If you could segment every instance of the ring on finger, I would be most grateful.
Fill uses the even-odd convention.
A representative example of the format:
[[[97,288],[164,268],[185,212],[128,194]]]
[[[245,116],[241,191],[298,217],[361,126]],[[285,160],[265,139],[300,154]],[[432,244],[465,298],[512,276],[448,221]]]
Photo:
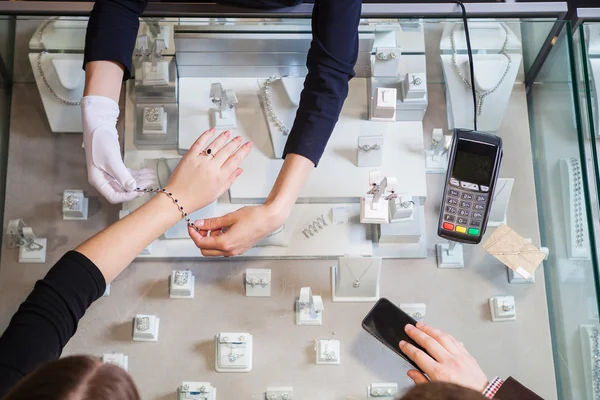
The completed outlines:
[[[202,153],[202,155],[207,156],[211,156],[209,157],[214,158],[214,153],[212,149],[208,148],[209,149],[205,149]]]

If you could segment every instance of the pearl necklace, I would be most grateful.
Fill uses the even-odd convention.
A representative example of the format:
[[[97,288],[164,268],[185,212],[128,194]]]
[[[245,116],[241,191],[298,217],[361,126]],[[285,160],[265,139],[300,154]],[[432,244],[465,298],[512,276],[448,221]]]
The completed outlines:
[[[290,131],[277,115],[274,109],[271,94],[271,90],[270,86],[271,82],[281,78],[277,78],[274,76],[270,76],[272,77],[266,79],[261,90],[264,103],[267,112],[268,118],[285,136],[289,135]]]
[[[508,59],[508,63],[506,68],[500,79],[494,87],[488,91],[481,93],[476,90],[477,104],[477,116],[481,116],[482,114],[483,105],[485,98],[495,92],[500,87],[510,70],[512,62],[512,59],[507,51],[509,36],[508,30],[504,24],[501,24],[506,36],[499,54],[503,55]],[[456,49],[455,34],[458,24],[455,24],[452,29],[451,34],[452,62],[456,72],[468,89],[472,90],[471,82],[466,79],[457,63],[456,58],[457,51]]]

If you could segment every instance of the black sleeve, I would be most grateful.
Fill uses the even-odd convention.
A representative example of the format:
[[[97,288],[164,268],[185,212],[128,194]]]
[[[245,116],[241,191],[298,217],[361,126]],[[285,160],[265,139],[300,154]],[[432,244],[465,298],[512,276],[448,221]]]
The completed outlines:
[[[85,313],[88,307],[104,293],[106,286],[105,279],[94,263],[78,252],[70,251],[61,258],[50,270],[44,278],[36,283],[32,292],[22,304],[11,320],[6,330],[0,338],[0,398],[22,378],[44,362],[57,359],[60,355],[63,348],[76,331],[78,323]]]
[[[312,18],[312,30],[313,38],[307,59],[308,74],[305,80],[298,111],[284,151],[284,157],[290,153],[302,155],[317,164],[321,157],[337,121],[348,92],[348,82],[354,75],[354,68],[358,55],[358,28],[361,12],[362,0],[315,0]]]
[[[124,68],[124,81],[132,76],[132,57],[139,27],[139,19],[147,4],[146,0],[96,0],[88,22],[86,35],[83,68],[90,61],[112,61],[120,63]]]

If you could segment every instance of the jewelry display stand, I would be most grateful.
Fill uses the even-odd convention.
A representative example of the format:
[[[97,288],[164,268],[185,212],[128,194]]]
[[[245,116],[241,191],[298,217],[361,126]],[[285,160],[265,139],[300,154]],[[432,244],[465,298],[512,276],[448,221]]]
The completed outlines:
[[[367,387],[367,400],[395,400],[398,393],[398,383],[373,383]]]
[[[79,102],[83,96],[84,82],[84,72],[81,67],[83,63],[83,54],[55,53],[41,52],[43,53],[29,53],[29,59],[34,76],[46,114],[51,131],[56,132],[79,133],[83,132]]]
[[[425,72],[411,72],[405,74],[403,79],[400,84],[401,88],[400,96],[397,101],[396,110],[396,120],[401,121],[423,121],[428,106],[427,83]]]
[[[128,356],[127,356],[122,353],[107,353],[102,355],[102,362],[111,364],[116,365],[120,367],[126,371],[128,371]]]
[[[358,139],[358,144],[357,167],[376,167],[381,166],[383,160],[383,136],[360,136]]]
[[[436,244],[436,248],[438,268],[446,268],[453,269],[464,268],[463,244],[457,242],[451,241],[447,243],[440,243]]]
[[[492,198],[490,213],[489,214],[487,226],[490,227],[496,227],[502,224],[507,224],[507,214],[510,198],[514,184],[514,178],[498,178],[494,190],[494,194]]]
[[[375,54],[373,57],[373,70],[372,76],[377,77],[387,77],[396,78],[398,74],[400,57],[402,53],[402,49],[398,47],[377,47],[375,50]]]
[[[213,83],[211,86],[210,95],[211,101],[215,104],[216,108],[211,108],[210,112],[211,120],[211,128],[214,128],[218,131],[229,130],[233,130],[237,129],[237,119],[235,106],[238,104],[238,100],[233,90],[224,90],[221,83]]]
[[[395,193],[397,189],[397,181],[395,177],[385,177],[380,181],[380,172],[377,170],[370,173],[369,182],[371,189],[367,192],[368,196],[361,197],[361,215],[360,222],[366,224],[385,224],[389,223],[389,207],[387,202],[396,197]],[[388,190],[390,195],[383,197]]]
[[[409,315],[418,322],[423,321],[426,315],[426,303],[405,303],[403,304],[399,304],[399,308]]]
[[[327,339],[319,339],[315,341],[314,347],[316,362],[317,365],[339,365],[341,362],[341,346],[339,340]]]
[[[19,263],[45,263],[46,257],[47,239],[43,238],[37,238],[33,232],[32,228],[25,225],[24,221],[20,219],[16,219],[14,220],[9,220],[5,233],[5,242],[8,248],[19,248]]]
[[[586,399],[598,399],[600,396],[600,384],[598,384],[598,375],[600,372],[600,330],[598,326],[592,325],[580,325],[579,329],[581,349],[581,353],[583,362],[583,375],[585,386]]]
[[[507,266],[508,279],[509,283],[514,284],[531,284],[535,283],[535,273],[530,274],[529,278],[526,278],[520,275],[511,268]],[[545,260],[547,260],[549,255],[549,249],[546,247],[541,247],[538,249],[546,255]],[[531,238],[526,238],[525,240],[531,243],[532,242]]]
[[[512,321],[516,320],[516,307],[515,300],[513,296],[496,296],[489,299],[489,303],[492,321],[495,322]]]
[[[250,372],[252,369],[253,343],[253,337],[248,333],[228,333],[220,333],[215,336],[215,370],[218,372]]]
[[[271,283],[271,269],[247,269],[245,275],[245,282],[246,296],[251,297],[270,297],[272,284]]]
[[[267,387],[266,394],[266,400],[293,400],[293,387],[281,387]]]
[[[63,195],[62,206],[63,220],[88,220],[88,207],[89,201],[81,190],[64,190]]]
[[[416,205],[411,196],[405,195],[395,197],[391,198],[388,203],[389,211],[390,224],[405,222],[414,220],[414,216]],[[385,239],[385,235],[381,235]],[[380,240],[381,243],[381,237]]]
[[[354,256],[345,256],[339,258],[338,265],[331,266],[332,292],[332,302],[376,302],[379,298],[381,268],[383,259],[379,258]]]
[[[384,87],[376,87],[370,103],[369,116],[369,120],[380,121],[396,121],[396,109],[397,89]]]
[[[566,239],[568,258],[572,260],[591,260],[591,253],[588,232],[588,221],[585,206],[583,187],[582,172],[580,164],[578,160],[574,158],[569,159],[565,158],[559,160],[559,165],[562,197],[564,213],[564,219],[566,234]]]
[[[192,399],[197,400],[216,400],[217,389],[208,382],[183,382],[178,389],[177,396],[177,400],[188,400]]]
[[[194,299],[195,283],[195,277],[190,270],[173,270],[170,276],[169,283],[169,297],[173,299]]]
[[[296,325],[322,325],[323,309],[324,311],[323,302],[321,296],[313,296],[312,291],[310,287],[305,287],[300,289],[300,295],[296,300]]]
[[[158,342],[159,324],[160,320],[156,315],[151,315],[137,314],[133,321],[133,341]]]
[[[33,50],[43,50],[76,51],[83,52],[85,45],[85,38],[88,21],[88,17],[71,17],[59,17],[43,22],[36,30],[29,42],[29,48]],[[81,70],[82,63],[78,66]]]
[[[448,149],[450,148],[452,137],[443,134],[443,129],[437,128],[433,130],[431,148],[430,150],[425,150],[425,159],[426,173],[445,174],[448,166]]]

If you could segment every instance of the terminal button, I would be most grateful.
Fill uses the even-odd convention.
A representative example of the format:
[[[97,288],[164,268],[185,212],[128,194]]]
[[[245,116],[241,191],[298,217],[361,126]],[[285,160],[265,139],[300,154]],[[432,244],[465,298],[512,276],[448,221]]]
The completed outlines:
[[[476,228],[469,228],[468,230],[468,234],[471,235],[479,235],[480,230]],[[458,227],[457,228],[458,230]]]
[[[465,233],[467,232],[467,228],[463,226],[456,226],[456,232],[461,233]]]
[[[454,225],[450,223],[446,222],[444,222],[443,225],[443,229],[452,231],[453,229],[454,231]]]

